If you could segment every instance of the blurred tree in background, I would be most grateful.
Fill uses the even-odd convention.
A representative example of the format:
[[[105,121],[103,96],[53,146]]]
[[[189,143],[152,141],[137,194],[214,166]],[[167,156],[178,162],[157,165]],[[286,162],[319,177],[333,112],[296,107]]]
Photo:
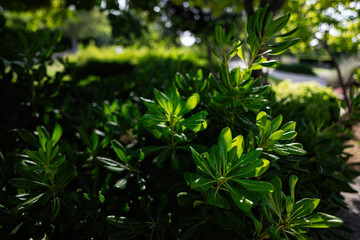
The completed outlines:
[[[359,16],[360,10],[360,2],[358,1],[345,0],[327,1],[311,1],[303,0],[297,1],[289,0],[285,6],[284,4],[284,11],[290,12],[292,15],[292,25],[299,25],[300,27],[298,35],[301,35],[301,42],[297,47],[296,51],[301,52],[308,51],[315,46],[320,46],[321,41],[325,40],[325,33],[328,32],[328,42],[335,51],[350,54],[356,54],[359,50],[359,45],[360,37],[359,33],[360,27],[360,20]],[[288,28],[292,28],[291,24]]]
[[[53,29],[62,25],[68,37],[71,28],[82,28],[80,18],[88,18],[88,26],[93,25],[91,31],[81,30],[80,36],[87,32],[99,32],[98,36],[108,31],[101,30],[100,25],[106,25],[108,21],[98,19],[101,15],[100,11],[109,18],[112,28],[112,36],[121,44],[130,45],[143,36],[149,28],[160,32],[160,37],[175,39],[184,34],[196,38],[196,43],[203,42],[209,51],[209,44],[212,40],[212,29],[218,24],[230,27],[232,23],[244,25],[247,17],[253,13],[255,8],[269,5],[268,12],[272,11],[276,15],[279,11],[290,12],[293,20],[286,30],[299,26],[298,36],[301,36],[301,42],[295,50],[297,52],[309,51],[321,41],[324,40],[325,32],[329,32],[327,41],[336,52],[345,52],[349,54],[357,54],[359,46],[359,34],[360,22],[358,16],[360,9],[359,1],[344,0],[330,1],[315,0],[311,1],[303,0],[298,1],[292,0],[263,0],[235,1],[225,0],[221,1],[209,0],[193,0],[189,1],[177,0],[151,0],[147,1],[137,0],[93,0],[89,1],[79,0],[46,0],[36,1],[16,0],[14,1],[4,1],[0,3],[8,20],[7,23],[13,27],[19,27],[23,24],[29,29],[34,30],[38,28],[48,28]],[[239,28],[241,32],[236,34],[244,34],[244,29]],[[74,11],[81,11],[77,13],[69,11],[69,7]],[[150,26],[156,22],[156,29]],[[90,10],[89,16],[83,15]],[[99,10],[92,10],[95,6]],[[93,23],[91,19],[95,19]]]
[[[105,14],[100,11],[98,7],[95,7],[90,10],[85,10],[71,11],[70,16],[65,22],[65,24],[60,28],[63,32],[64,36],[70,38],[72,43],[72,50],[76,53],[78,43],[77,40],[80,39],[96,38],[98,45],[109,44],[111,40],[111,27],[108,19]]]

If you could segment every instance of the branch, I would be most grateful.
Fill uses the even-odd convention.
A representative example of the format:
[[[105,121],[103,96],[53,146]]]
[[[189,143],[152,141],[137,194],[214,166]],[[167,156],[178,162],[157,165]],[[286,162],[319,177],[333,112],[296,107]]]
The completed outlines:
[[[341,73],[339,65],[336,59],[327,42],[328,31],[327,33],[326,31],[324,39],[322,42],[322,44],[324,48],[328,53],[335,68],[337,73],[340,85],[341,86],[344,97],[345,102],[349,112],[351,112],[351,107],[349,97],[347,94],[345,82]]]

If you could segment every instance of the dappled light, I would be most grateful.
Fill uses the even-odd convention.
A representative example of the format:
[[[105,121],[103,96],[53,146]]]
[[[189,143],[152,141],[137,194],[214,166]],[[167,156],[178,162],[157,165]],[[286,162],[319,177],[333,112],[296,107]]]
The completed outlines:
[[[0,239],[225,239],[257,240],[276,239],[337,239],[346,236],[351,240],[358,239],[360,172],[359,148],[360,90],[359,20],[360,2],[351,0],[326,1],[316,0],[244,0],[240,1],[226,0],[90,0],[12,0],[0,2],[0,96],[1,108],[0,129]]]

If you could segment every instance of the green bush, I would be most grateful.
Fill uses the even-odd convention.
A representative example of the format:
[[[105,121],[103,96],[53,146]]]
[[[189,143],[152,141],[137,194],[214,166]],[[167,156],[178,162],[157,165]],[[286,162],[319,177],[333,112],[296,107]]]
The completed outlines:
[[[277,70],[282,71],[294,73],[297,73],[302,74],[315,76],[316,75],[313,70],[311,66],[309,64],[303,63],[299,63],[295,64],[280,64],[277,68]]]
[[[157,90],[140,69],[123,76],[128,85],[140,84],[135,78],[139,73],[145,82],[137,86],[146,94],[140,95],[134,91],[124,95],[126,85],[118,85],[119,89],[100,89],[118,78],[90,79],[82,85],[75,81],[59,81],[58,95],[50,102],[45,102],[26,123],[16,121],[16,129],[6,129],[2,133],[0,159],[0,235],[13,238],[86,239],[271,239],[324,237],[329,235],[328,228],[338,226],[343,222],[335,216],[316,211],[334,210],[326,205],[334,201],[343,206],[338,193],[344,189],[351,191],[349,183],[355,174],[346,170],[343,141],[338,134],[359,115],[360,95],[352,99],[352,111],[343,118],[329,114],[315,116],[326,120],[310,122],[309,131],[299,130],[291,117],[299,119],[295,112],[301,108],[296,97],[293,102],[294,109],[281,110],[287,103],[275,98],[268,85],[259,85],[260,79],[251,78],[252,71],[266,67],[275,68],[280,62],[266,59],[264,55],[282,53],[299,40],[290,37],[294,30],[282,35],[276,35],[289,21],[290,16],[286,15],[272,21],[272,13],[265,18],[266,7],[256,11],[249,20],[247,28],[248,37],[246,41],[233,40],[234,25],[227,34],[223,27],[217,26],[215,30],[216,47],[212,50],[221,61],[218,74],[206,77],[201,70],[176,75],[176,81],[161,79],[168,88]],[[229,71],[228,62],[236,54],[247,63],[247,67]],[[15,68],[11,59],[1,58],[2,62],[19,75],[25,68]],[[300,136],[314,139],[315,145],[305,142],[304,150]],[[24,108],[32,108],[33,102],[21,95],[19,101],[28,101]],[[337,145],[330,150],[323,147],[330,142]],[[166,72],[165,68],[149,69],[145,71]],[[334,102],[328,109],[339,109],[338,101]],[[40,122],[47,127],[35,127]],[[330,184],[324,188],[322,180]],[[60,80],[65,74],[58,74]],[[53,129],[51,134],[45,129]],[[315,129],[310,124],[317,124]]]
[[[120,91],[125,90],[121,95],[128,94],[131,90],[137,95],[141,95],[146,97],[150,96],[153,88],[165,89],[171,87],[171,81],[162,81],[165,79],[174,79],[176,72],[188,72],[195,71],[199,68],[203,68],[205,72],[209,72],[206,66],[206,62],[205,58],[198,54],[191,53],[188,49],[181,48],[167,49],[160,45],[155,49],[150,49],[145,47],[137,48],[127,48],[117,55],[115,47],[97,47],[90,45],[84,49],[80,50],[76,56],[70,56],[70,62],[78,63],[72,68],[71,73],[72,78],[76,81],[81,81],[83,86],[91,82],[97,85],[101,85],[100,89],[109,88],[114,88]],[[96,76],[94,77],[89,81],[88,76]],[[128,84],[131,77],[131,84]]]
[[[317,83],[292,83],[288,81],[284,81],[272,87],[276,100],[272,108],[274,114],[282,113],[286,120],[293,120],[297,122],[297,127],[298,131],[297,140],[304,143],[304,149],[308,150],[307,158],[296,159],[280,159],[286,167],[286,172],[290,171],[298,176],[303,185],[300,190],[303,197],[310,197],[315,196],[322,199],[319,208],[327,212],[336,213],[341,207],[346,207],[339,192],[355,192],[346,183],[359,174],[350,169],[350,165],[347,165],[350,155],[346,153],[346,148],[350,147],[347,143],[350,139],[354,138],[352,130],[348,127],[355,123],[360,115],[357,111],[352,111],[340,116],[341,107],[340,102],[333,92],[332,88],[319,86]]]

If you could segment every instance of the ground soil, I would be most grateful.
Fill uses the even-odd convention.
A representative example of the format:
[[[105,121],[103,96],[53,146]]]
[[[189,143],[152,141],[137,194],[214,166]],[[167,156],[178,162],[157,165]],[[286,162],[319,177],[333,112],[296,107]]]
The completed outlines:
[[[360,240],[360,176],[354,179],[351,185],[358,193],[341,193],[344,197],[348,207],[348,209],[343,209],[336,215],[344,221],[344,225],[352,229],[355,232],[351,233],[344,232],[343,236],[348,238],[351,240]],[[354,145],[350,148],[346,151],[353,155],[349,160],[349,163],[360,163],[360,123],[356,124],[358,125],[353,126],[353,130],[355,135],[355,139],[348,142],[349,145]],[[360,171],[360,165],[354,165],[350,167],[355,170]]]

